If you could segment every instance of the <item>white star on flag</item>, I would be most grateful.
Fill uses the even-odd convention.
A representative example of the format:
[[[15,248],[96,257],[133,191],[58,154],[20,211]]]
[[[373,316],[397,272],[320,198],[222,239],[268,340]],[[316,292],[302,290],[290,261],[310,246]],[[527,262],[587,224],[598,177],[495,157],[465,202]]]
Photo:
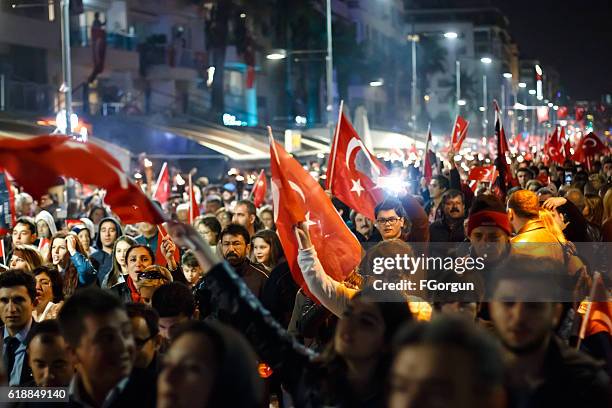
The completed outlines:
[[[310,226],[315,225],[317,223],[311,220],[310,219],[310,212],[306,212],[305,217],[305,225],[307,229],[308,230]]]
[[[361,193],[361,192],[366,190],[361,186],[360,181],[360,179],[354,180],[351,179],[353,185],[350,191],[356,192],[359,198]]]

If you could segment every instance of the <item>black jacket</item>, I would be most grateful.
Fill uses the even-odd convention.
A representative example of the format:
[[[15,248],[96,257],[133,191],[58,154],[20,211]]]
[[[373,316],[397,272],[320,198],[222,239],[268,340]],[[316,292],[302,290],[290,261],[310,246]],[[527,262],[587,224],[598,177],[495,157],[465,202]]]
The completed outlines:
[[[338,374],[342,371],[333,364],[328,364],[317,361],[315,353],[298,342],[279,324],[246,287],[245,283],[225,262],[214,267],[206,276],[212,298],[210,317],[232,325],[246,336],[260,358],[270,366],[281,382],[285,390],[291,395],[296,408],[310,408],[325,406],[360,408],[381,408],[385,406],[384,385],[384,374],[376,377],[381,381],[366,400],[357,401],[346,382],[346,376]]]
[[[555,407],[571,407],[608,408],[612,405],[610,379],[603,368],[603,365],[585,354],[567,346],[559,339],[555,337],[551,339],[545,359],[543,374],[547,379],[527,396],[523,395],[523,403],[518,403],[518,397],[520,393],[516,390],[510,389],[510,407],[524,408]]]
[[[28,362],[29,358],[26,348],[26,352],[24,357],[19,386],[25,386],[33,382],[33,374]],[[3,357],[4,355],[4,343],[3,339],[0,339],[0,356]],[[3,336],[5,325],[0,320],[0,332]],[[34,329],[37,323],[33,318],[32,323],[30,329],[30,333]],[[7,373],[7,381],[10,380],[10,373]]]

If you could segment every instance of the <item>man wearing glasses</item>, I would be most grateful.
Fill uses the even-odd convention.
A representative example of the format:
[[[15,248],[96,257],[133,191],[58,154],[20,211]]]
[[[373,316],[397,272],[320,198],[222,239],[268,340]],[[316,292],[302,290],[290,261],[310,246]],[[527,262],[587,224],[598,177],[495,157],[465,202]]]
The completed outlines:
[[[402,238],[403,229],[406,224],[406,216],[404,208],[399,200],[393,198],[389,198],[385,200],[375,208],[376,223],[376,227],[382,236],[383,240],[400,239]]]

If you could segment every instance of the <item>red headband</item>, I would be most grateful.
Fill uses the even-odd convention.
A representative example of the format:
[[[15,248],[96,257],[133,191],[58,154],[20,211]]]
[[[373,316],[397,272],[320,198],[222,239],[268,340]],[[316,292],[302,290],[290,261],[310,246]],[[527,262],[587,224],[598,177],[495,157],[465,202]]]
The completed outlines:
[[[468,219],[467,232],[468,237],[474,228],[482,226],[492,226],[497,227],[501,229],[509,235],[511,235],[512,231],[509,218],[507,214],[499,212],[486,210],[484,211],[480,211],[470,215]]]

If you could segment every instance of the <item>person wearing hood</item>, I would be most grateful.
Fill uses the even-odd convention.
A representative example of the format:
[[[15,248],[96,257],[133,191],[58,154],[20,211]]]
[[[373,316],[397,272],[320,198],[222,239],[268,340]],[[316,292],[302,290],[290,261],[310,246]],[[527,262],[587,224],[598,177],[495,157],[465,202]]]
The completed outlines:
[[[35,218],[37,230],[37,234],[40,239],[48,239],[57,233],[57,230],[53,216],[47,211],[43,210],[37,214],[36,218]]]
[[[98,251],[92,254],[91,258],[98,272],[97,276],[100,284],[103,282],[105,277],[111,270],[113,266],[113,256],[112,256],[114,244],[118,237],[122,236],[122,231],[121,226],[118,221],[110,217],[102,219],[99,225],[99,231],[96,240],[96,247]]]

